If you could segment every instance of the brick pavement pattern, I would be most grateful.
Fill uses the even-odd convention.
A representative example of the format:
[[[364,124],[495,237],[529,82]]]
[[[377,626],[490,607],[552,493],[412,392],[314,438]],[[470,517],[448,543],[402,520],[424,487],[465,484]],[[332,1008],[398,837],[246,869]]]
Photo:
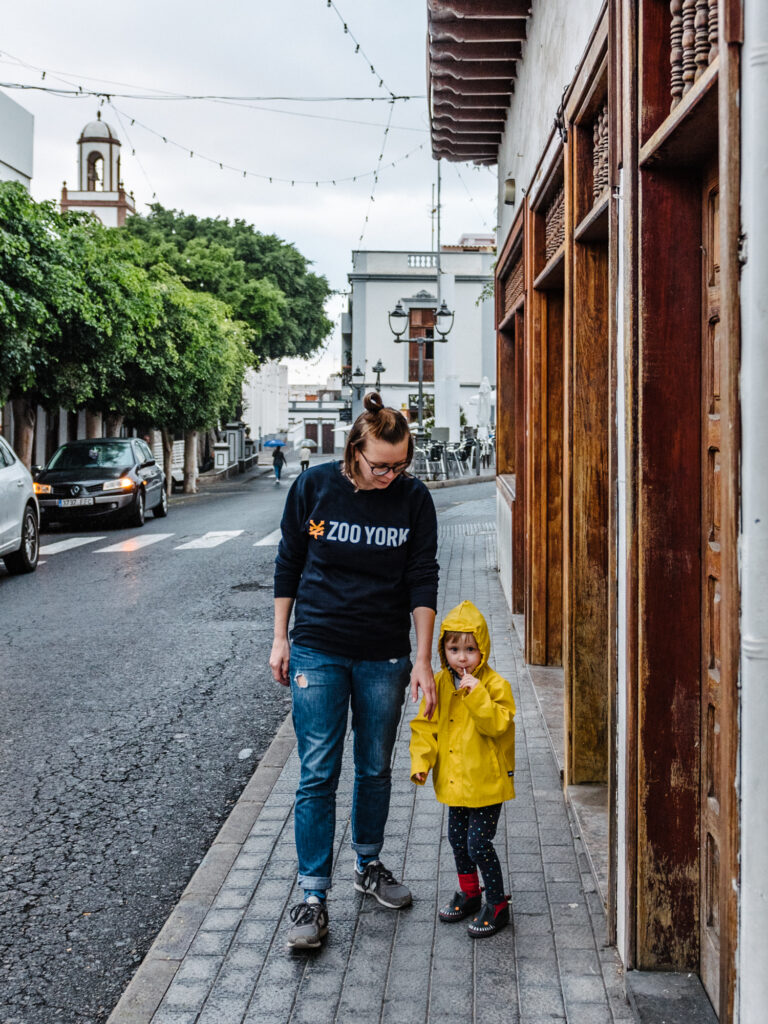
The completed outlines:
[[[492,640],[491,664],[510,680],[517,705],[516,800],[504,805],[495,841],[511,896],[512,925],[491,939],[471,940],[464,924],[442,924],[436,912],[456,888],[455,866],[447,837],[447,811],[436,801],[430,784],[418,789],[409,782],[409,721],[418,709],[407,700],[395,750],[391,809],[382,861],[413,890],[414,906],[400,912],[383,909],[372,898],[353,891],[354,856],[348,841],[352,783],[351,736],[339,788],[334,883],[328,899],[330,934],[321,950],[297,953],[286,950],[287,910],[302,897],[297,888],[292,809],[299,770],[294,748],[281,770],[270,768],[253,825],[236,841],[237,821],[230,820],[235,845],[221,844],[217,856],[225,858],[216,893],[189,895],[185,914],[157,943],[109,1024],[372,1024],[554,1024],[615,1024],[636,1020],[625,998],[622,971],[616,950],[607,945],[605,915],[578,831],[563,798],[559,773],[495,569],[495,502],[491,498],[446,510],[440,515],[441,615],[465,598],[472,599],[487,617]]]

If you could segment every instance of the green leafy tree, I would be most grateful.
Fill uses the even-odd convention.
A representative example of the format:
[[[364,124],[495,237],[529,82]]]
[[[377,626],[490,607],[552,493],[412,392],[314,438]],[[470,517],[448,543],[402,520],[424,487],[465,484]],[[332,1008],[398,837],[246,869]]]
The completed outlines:
[[[148,217],[133,217],[127,223],[127,230],[151,244],[155,253],[178,273],[192,290],[207,291],[229,304],[234,317],[245,322],[251,329],[251,364],[257,367],[264,360],[291,356],[307,357],[319,349],[332,329],[332,322],[325,316],[324,304],[331,292],[326,279],[311,272],[309,261],[292,245],[273,235],[262,234],[243,220],[200,218],[154,204]]]
[[[194,491],[197,465],[197,430],[208,428],[231,415],[239,402],[244,373],[249,361],[250,329],[242,322],[231,319],[228,305],[205,292],[196,293],[183,285],[175,275],[159,269],[155,285],[163,306],[158,331],[163,350],[169,354],[163,372],[156,377],[151,419],[163,427],[166,479],[170,485],[170,439],[174,431],[183,431],[185,436],[185,491]]]
[[[68,224],[51,203],[35,203],[19,183],[1,183],[0,188],[0,401],[12,400],[15,427],[14,446],[25,463],[29,466],[37,405],[76,407],[92,397],[92,383],[89,374],[83,374],[78,354],[70,348],[77,335],[74,324],[95,329],[104,326],[103,311],[88,289],[75,254],[67,244]]]
[[[106,416],[108,434],[117,434],[125,416],[135,419],[145,410],[147,388],[152,393],[152,381],[163,372],[163,362],[167,355],[156,342],[155,334],[161,313],[161,301],[151,277],[141,264],[141,244],[123,233],[104,227],[94,218],[70,214],[64,241],[79,267],[91,301],[100,311],[99,317],[87,323],[82,317],[65,321],[63,325],[63,350],[69,359],[71,368],[88,387],[87,409],[93,422],[93,433],[101,435],[101,417]],[[71,400],[68,407],[77,407]]]

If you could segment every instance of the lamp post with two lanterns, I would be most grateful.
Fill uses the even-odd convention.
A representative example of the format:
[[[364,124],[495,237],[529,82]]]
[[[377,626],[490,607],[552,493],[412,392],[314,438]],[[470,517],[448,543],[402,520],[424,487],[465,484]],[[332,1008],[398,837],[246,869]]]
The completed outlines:
[[[409,325],[410,320],[409,313],[404,309],[401,299],[397,302],[395,307],[388,315],[389,323],[395,342],[400,343],[414,341],[418,347],[418,429],[420,434],[423,429],[423,388],[424,366],[424,346],[427,341],[446,342],[454,321],[454,312],[449,310],[444,298],[435,314],[435,330],[439,336],[431,339],[424,337],[417,338],[403,337]]]
[[[359,403],[361,400],[366,388],[370,386],[365,383],[365,375],[358,365],[350,376],[349,381],[350,386],[354,390],[356,402]],[[387,372],[380,358],[372,368],[372,372],[376,374],[375,388],[379,392],[381,374]]]

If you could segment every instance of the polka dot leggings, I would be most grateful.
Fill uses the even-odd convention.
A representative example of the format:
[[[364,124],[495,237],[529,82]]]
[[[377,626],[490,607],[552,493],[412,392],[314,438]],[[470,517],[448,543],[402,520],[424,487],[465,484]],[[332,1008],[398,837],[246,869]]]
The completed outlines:
[[[479,808],[449,807],[448,836],[454,855],[458,874],[472,874],[479,866],[486,892],[484,898],[493,905],[499,904],[505,897],[501,866],[492,841],[495,835],[502,805],[497,804]]]

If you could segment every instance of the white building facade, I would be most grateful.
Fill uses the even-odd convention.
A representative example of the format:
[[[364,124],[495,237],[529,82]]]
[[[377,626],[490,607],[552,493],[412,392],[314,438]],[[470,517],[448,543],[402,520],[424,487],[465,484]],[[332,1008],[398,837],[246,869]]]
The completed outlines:
[[[492,235],[469,240],[478,244],[441,247],[439,265],[441,282],[438,290],[438,255],[430,251],[356,251],[352,253],[353,270],[348,276],[351,289],[348,314],[344,316],[342,326],[342,359],[345,375],[364,382],[363,392],[373,389],[379,383],[384,403],[417,417],[418,393],[418,338],[423,339],[422,391],[423,395],[423,419],[450,428],[450,440],[458,440],[461,412],[470,426],[475,424],[476,398],[483,376],[495,385],[496,369],[493,301],[482,299],[492,279],[495,252]],[[454,315],[452,328],[443,344],[435,327],[435,314],[443,298]],[[409,318],[400,343],[393,336],[388,316],[399,301]],[[353,393],[353,418],[360,410],[359,386]]]
[[[266,362],[258,370],[248,369],[243,385],[243,411],[242,420],[250,430],[253,441],[287,433],[289,422],[288,367],[277,362]]]
[[[19,181],[29,189],[33,171],[33,151],[34,117],[28,111],[0,91],[0,181]]]

